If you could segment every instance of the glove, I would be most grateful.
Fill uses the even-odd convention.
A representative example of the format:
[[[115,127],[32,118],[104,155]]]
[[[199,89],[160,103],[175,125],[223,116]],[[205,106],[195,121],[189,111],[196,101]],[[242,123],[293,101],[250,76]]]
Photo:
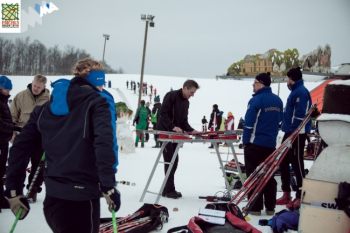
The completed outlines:
[[[8,199],[9,205],[10,203],[10,208],[16,217],[21,207],[23,208],[23,210],[19,219],[20,220],[24,219],[27,215],[29,213],[30,207],[28,201],[26,197],[22,195],[18,195],[16,194],[16,190],[6,190],[5,193],[5,195]]]
[[[120,208],[121,204],[120,193],[117,189],[113,187],[109,188],[107,187],[101,186],[101,189],[102,193],[106,200],[108,207],[109,211],[112,212],[112,210],[118,211]]]

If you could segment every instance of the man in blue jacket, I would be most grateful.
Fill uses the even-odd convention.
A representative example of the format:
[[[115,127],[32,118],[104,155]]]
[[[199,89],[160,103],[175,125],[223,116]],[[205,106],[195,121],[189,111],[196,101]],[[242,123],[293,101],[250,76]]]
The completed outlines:
[[[300,206],[300,201],[302,184],[302,180],[305,176],[304,167],[304,162],[303,157],[306,138],[311,129],[311,119],[300,132],[298,136],[293,143],[291,148],[280,165],[281,173],[282,189],[284,193],[282,197],[278,199],[276,204],[282,205],[287,203],[287,208],[291,208],[298,209]],[[312,103],[311,97],[309,91],[305,88],[302,77],[302,74],[299,67],[288,70],[287,76],[287,85],[291,92],[288,98],[283,116],[282,131],[285,133],[283,141],[291,135],[304,119]],[[289,163],[291,163],[296,176],[297,184],[298,189],[296,193],[296,197],[292,202],[290,195],[291,190],[290,185],[290,172]]]
[[[253,88],[254,93],[248,104],[248,108],[245,117],[245,121],[243,133],[244,155],[247,176],[251,175],[258,165],[266,159],[270,154],[274,152],[276,145],[276,140],[279,128],[279,124],[282,120],[283,115],[283,104],[281,99],[276,95],[272,93],[270,85],[271,83],[270,72],[260,74],[254,79]],[[277,183],[275,179],[271,178],[264,188],[254,204],[248,212],[253,215],[261,215],[264,203],[263,199],[265,199],[265,207],[267,215],[274,215],[275,211],[277,187]],[[252,192],[248,195],[250,199]]]
[[[45,179],[46,195],[44,203],[44,214],[47,222],[53,232],[91,232],[95,233],[99,232],[100,210],[100,197],[101,191],[107,202],[110,211],[118,211],[120,207],[120,192],[114,187],[118,161],[118,148],[116,134],[116,120],[115,103],[109,95],[102,92],[105,76],[102,64],[89,58],[77,62],[72,72],[75,76],[72,80],[62,79],[52,83],[53,89],[51,100],[41,106],[37,106],[33,111],[28,122],[16,137],[9,156],[5,195],[8,199],[12,211],[16,216],[22,206],[23,210],[20,219],[24,219],[29,211],[28,201],[23,195],[23,184],[29,159],[38,148],[42,147],[46,153]]]

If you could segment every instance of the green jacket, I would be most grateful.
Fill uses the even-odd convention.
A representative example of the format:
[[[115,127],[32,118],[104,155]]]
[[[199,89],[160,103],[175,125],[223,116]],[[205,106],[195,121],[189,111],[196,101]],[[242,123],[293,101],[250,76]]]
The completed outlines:
[[[147,110],[145,106],[140,106],[137,110],[133,121],[133,125],[136,121],[137,126],[139,124],[147,124],[148,111]]]

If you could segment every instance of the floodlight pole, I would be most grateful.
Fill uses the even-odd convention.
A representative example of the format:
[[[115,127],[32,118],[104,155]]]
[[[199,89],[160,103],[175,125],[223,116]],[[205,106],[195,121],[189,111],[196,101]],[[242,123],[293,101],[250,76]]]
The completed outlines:
[[[141,96],[143,85],[143,81],[144,67],[145,59],[146,47],[147,41],[148,25],[149,21],[148,19],[144,20],[146,21],[145,32],[144,40],[143,53],[142,62],[141,73],[140,82],[139,95],[137,109],[140,105],[141,100]]]
[[[104,60],[105,52],[106,40],[109,39],[109,35],[103,34],[103,35],[105,38],[104,48],[103,53],[103,57],[102,62],[104,66]]]

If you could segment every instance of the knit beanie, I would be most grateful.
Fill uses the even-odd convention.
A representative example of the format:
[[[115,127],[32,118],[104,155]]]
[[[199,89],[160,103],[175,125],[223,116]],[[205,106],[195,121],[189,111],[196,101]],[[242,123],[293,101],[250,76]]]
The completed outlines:
[[[257,80],[265,86],[270,86],[271,83],[270,72],[266,72],[268,73],[262,73],[258,75],[257,75],[255,79]]]
[[[301,79],[302,79],[302,75],[301,68],[299,67],[295,68],[293,68],[288,71],[287,76],[292,80],[296,82],[297,81]]]
[[[0,76],[0,89],[12,90],[12,83],[10,79],[5,76]]]
[[[148,102],[144,105],[147,107],[151,106],[150,105],[150,103]]]
[[[160,98],[159,95],[154,98],[154,102],[160,102]]]
[[[215,103],[213,106],[214,109],[217,109],[218,107],[217,103],[216,105]]]

